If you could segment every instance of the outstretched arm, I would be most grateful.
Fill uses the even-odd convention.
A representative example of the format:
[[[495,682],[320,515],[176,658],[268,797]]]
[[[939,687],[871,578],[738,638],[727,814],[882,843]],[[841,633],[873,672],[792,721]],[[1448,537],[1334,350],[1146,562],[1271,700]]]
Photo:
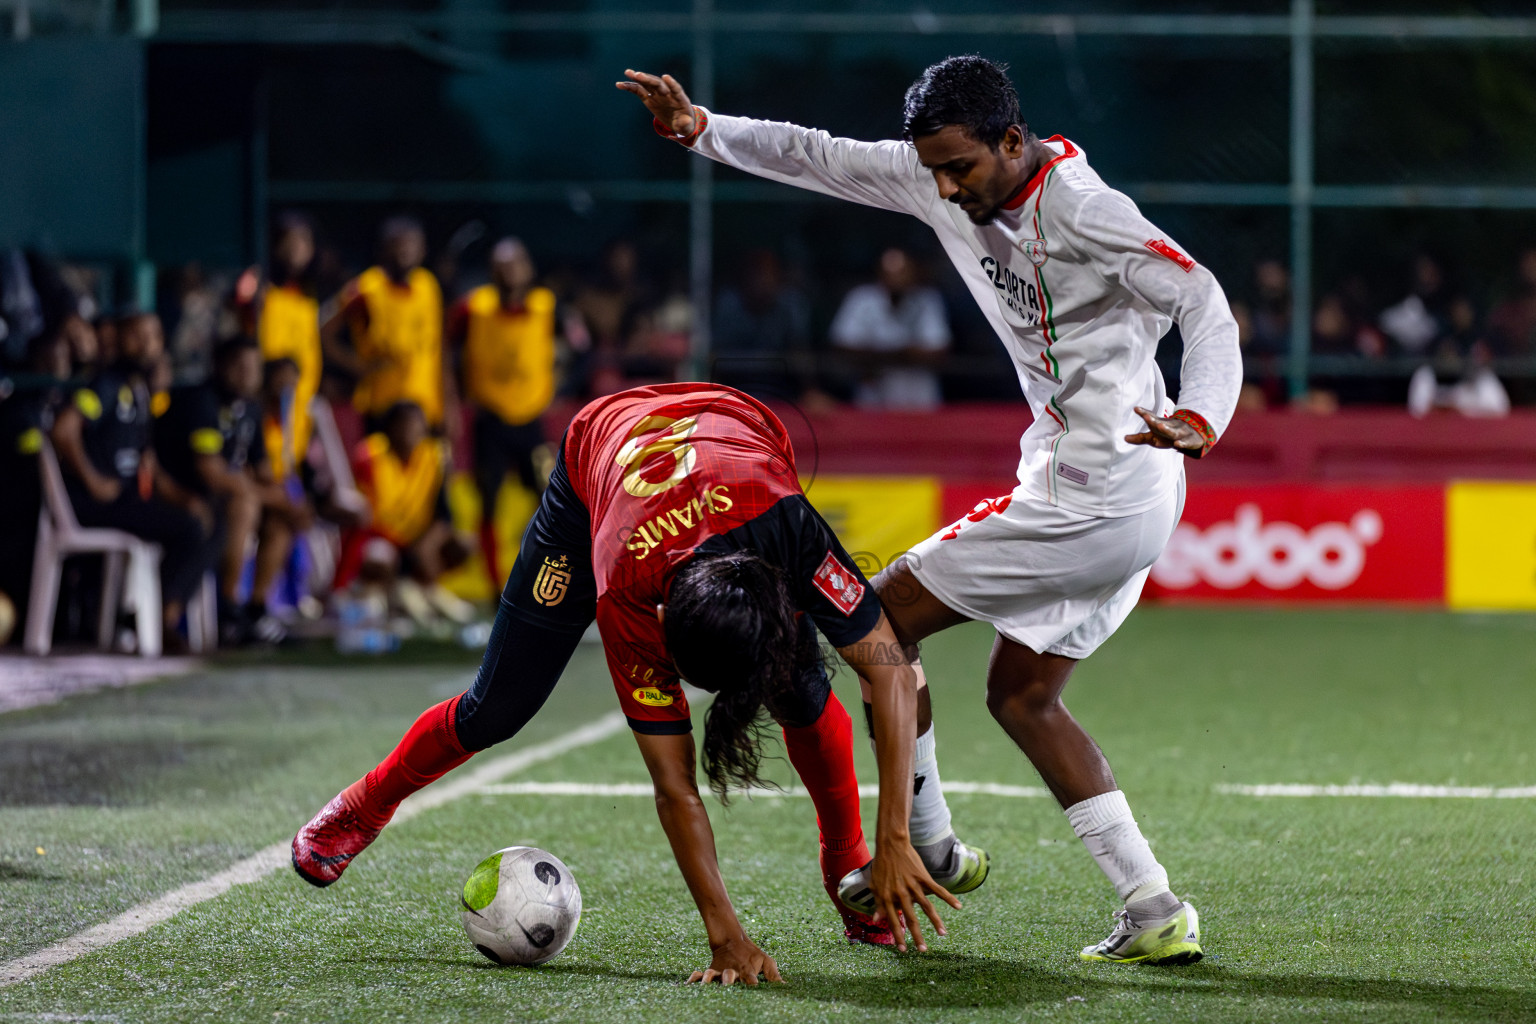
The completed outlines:
[[[658,132],[718,161],[762,177],[866,205],[922,217],[937,198],[936,188],[929,173],[923,169],[912,147],[899,141],[864,142],[843,138],[793,124],[719,115],[694,105],[674,77],[626,70],[626,81],[616,83],[617,88],[637,96],[655,117]]]
[[[653,781],[658,814],[681,871],[703,919],[712,953],[710,968],[692,973],[688,982],[719,982],[728,985],[739,979],[749,986],[758,985],[759,974],[774,982],[782,981],[775,962],[746,936],[730,902],[719,870],[711,824],[696,785],[695,750],[692,734],[672,735],[636,734],[636,739]]]
[[[883,613],[874,629],[859,642],[837,649],[843,658],[870,687],[880,786],[875,856],[870,875],[879,916],[892,929],[899,949],[905,949],[904,926],[912,931],[912,940],[919,950],[927,949],[914,909],[920,908],[940,935],[946,934],[944,923],[925,894],[931,893],[958,909],[960,901],[934,881],[910,843],[909,822],[911,813],[914,741],[917,733],[916,676]]]

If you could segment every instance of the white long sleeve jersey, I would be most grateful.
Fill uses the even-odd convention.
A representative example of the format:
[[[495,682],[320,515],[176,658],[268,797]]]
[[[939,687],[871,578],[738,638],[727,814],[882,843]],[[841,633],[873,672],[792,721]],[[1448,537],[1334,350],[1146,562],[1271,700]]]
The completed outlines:
[[[753,174],[860,203],[916,216],[931,227],[1011,356],[1035,420],[1022,436],[1018,480],[1027,492],[1073,512],[1100,517],[1130,516],[1156,506],[1180,480],[1184,455],[1127,443],[1124,438],[1145,428],[1136,406],[1165,415],[1175,411],[1154,358],[1158,341],[1176,321],[1184,339],[1179,408],[1193,413],[1219,438],[1234,412],[1242,375],[1236,324],[1218,281],[1142,215],[1131,199],[1105,185],[1078,147],[1058,136],[1044,143],[1055,154],[992,224],[974,225],[958,206],[940,199],[934,179],[909,144],[897,141],[861,142],[790,124],[706,113],[707,126],[692,144],[696,152]]]

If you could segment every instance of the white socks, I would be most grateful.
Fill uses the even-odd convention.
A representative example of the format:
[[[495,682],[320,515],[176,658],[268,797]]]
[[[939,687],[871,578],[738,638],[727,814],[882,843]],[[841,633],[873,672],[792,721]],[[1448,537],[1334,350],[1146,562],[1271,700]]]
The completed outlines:
[[[934,728],[930,723],[930,729],[916,740],[914,762],[914,793],[909,827],[911,844],[915,847],[931,845],[953,834],[950,812],[942,791],[936,758]]]
[[[1155,906],[1171,902],[1176,906],[1177,901],[1170,896],[1167,873],[1152,854],[1133,817],[1123,792],[1115,790],[1072,805],[1065,811],[1074,831],[1114,886],[1117,894],[1128,905],[1162,897]]]

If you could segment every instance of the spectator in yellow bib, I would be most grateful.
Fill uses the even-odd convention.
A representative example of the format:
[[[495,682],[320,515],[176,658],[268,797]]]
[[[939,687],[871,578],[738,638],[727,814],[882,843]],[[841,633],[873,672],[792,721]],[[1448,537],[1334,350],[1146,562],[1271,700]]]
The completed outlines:
[[[263,279],[253,267],[237,283],[237,303],[246,332],[257,339],[264,362],[288,360],[297,372],[292,391],[286,396],[281,425],[285,440],[282,449],[268,452],[277,471],[302,464],[306,460],[312,427],[311,405],[319,389],[322,365],[319,307],[310,280],[315,253],[314,231],[308,219],[294,212],[279,216],[272,246],[272,263]]]
[[[430,436],[423,412],[414,402],[398,402],[382,416],[382,430],[367,437],[357,447],[353,461],[354,479],[373,510],[370,524],[347,531],[334,583],[341,589],[360,579],[365,585],[392,586],[392,596],[399,607],[417,621],[441,616],[464,623],[473,618],[473,608],[439,585],[441,574],[464,563],[470,550],[467,540],[454,530],[447,504],[447,482],[451,462],[446,442]]]
[[[337,309],[321,327],[325,358],[358,379],[353,401],[369,432],[381,430],[384,414],[400,401],[418,405],[430,428],[440,428],[444,422],[445,389],[442,354],[443,311],[440,287],[434,275],[422,266],[426,251],[425,232],[415,219],[400,216],[386,221],[381,230],[380,262],[344,287]],[[351,347],[341,343],[341,327],[346,327]]]
[[[475,406],[473,430],[475,478],[481,501],[480,541],[487,571],[496,590],[503,584],[493,523],[499,491],[508,471],[515,471],[523,486],[537,495],[544,491],[550,458],[540,418],[554,398],[556,387],[556,296],[548,289],[534,286],[536,274],[529,252],[520,240],[508,237],[495,244],[490,257],[491,282],[472,291],[453,307],[448,323],[450,346],[459,353],[463,395]]]

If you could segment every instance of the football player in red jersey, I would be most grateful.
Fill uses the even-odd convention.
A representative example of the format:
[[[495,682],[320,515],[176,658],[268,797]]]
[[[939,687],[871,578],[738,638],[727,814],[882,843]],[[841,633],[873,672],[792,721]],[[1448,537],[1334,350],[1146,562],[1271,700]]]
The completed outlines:
[[[705,717],[702,761],[718,794],[757,781],[763,709],[781,726],[788,756],[814,800],[820,832],[822,878],[852,940],[906,948],[905,924],[917,949],[926,949],[914,909],[921,909],[941,935],[945,927],[926,894],[959,905],[931,876],[909,841],[917,681],[868,582],[801,491],[789,437],[773,412],[740,392],[716,385],[681,383],[638,388],[596,400],[579,412],[567,432],[546,493],[521,542],[478,678],[468,691],[426,711],[382,763],[336,796],[293,840],[293,864],[300,875],[317,886],[330,885],[383,828],[402,799],[525,725],[547,699],[585,630],[596,618],[619,699],[654,783],[659,817],[705,924],[712,953],[710,965],[690,981],[779,980],[776,964],[743,932],[719,872],[709,820],[695,781],[695,747],[682,678],[717,695]],[[870,860],[860,821],[850,718],[830,688],[816,639],[818,627],[871,690],[877,746],[880,787],[876,859],[870,869],[878,913],[866,917],[837,899],[837,880]]]

